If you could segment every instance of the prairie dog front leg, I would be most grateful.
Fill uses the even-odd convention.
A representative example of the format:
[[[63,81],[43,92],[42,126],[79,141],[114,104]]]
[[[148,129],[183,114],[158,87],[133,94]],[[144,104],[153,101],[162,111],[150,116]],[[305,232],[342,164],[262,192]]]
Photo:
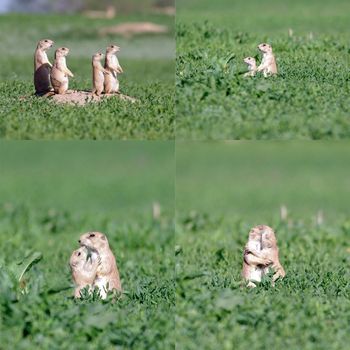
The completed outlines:
[[[244,258],[248,265],[261,265],[266,266],[271,264],[272,262],[272,260],[266,257],[261,254],[259,254],[260,256],[255,255],[253,252],[249,251],[247,251],[246,253],[245,251]]]
[[[64,71],[68,76],[73,77],[75,76],[73,74],[67,67]]]

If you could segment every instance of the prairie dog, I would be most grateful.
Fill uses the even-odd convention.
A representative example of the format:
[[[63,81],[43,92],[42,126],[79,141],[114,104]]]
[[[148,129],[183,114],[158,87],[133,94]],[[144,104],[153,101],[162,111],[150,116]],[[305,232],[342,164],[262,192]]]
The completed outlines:
[[[262,236],[260,226],[256,226],[249,233],[248,241],[245,247],[243,258],[243,264],[242,275],[245,280],[248,281],[248,287],[256,287],[254,282],[260,282],[262,278],[264,272],[264,268],[272,264],[272,261],[268,255],[268,252],[262,251]]]
[[[277,74],[277,68],[275,56],[274,56],[271,45],[265,43],[261,43],[263,44],[258,45],[258,49],[263,53],[263,58],[261,63],[257,69],[258,72],[263,72],[265,78],[269,75]]]
[[[70,266],[73,280],[76,286],[74,293],[75,298],[80,298],[80,292],[84,287],[89,286],[91,291],[91,287],[95,279],[98,265],[100,260],[98,255],[96,252],[89,250],[85,247],[81,247],[73,252],[70,258]]]
[[[38,42],[35,52],[34,57],[34,79],[35,93],[41,95],[53,90],[50,83],[50,72],[52,65],[49,61],[46,51],[52,47],[54,43],[52,40],[47,39],[43,39]]]
[[[68,88],[69,81],[68,77],[74,77],[73,73],[67,68],[66,61],[66,57],[69,52],[69,48],[61,47],[55,51],[55,58],[53,66],[51,72],[51,82],[53,87],[56,94],[63,94],[67,92]]]
[[[278,278],[282,278],[285,276],[285,272],[279,260],[279,253],[276,236],[272,228],[268,226],[262,225],[262,229],[261,233],[262,233],[261,239],[262,247],[263,252],[272,260],[272,264],[264,268],[263,274],[267,274],[271,267],[274,271],[273,280],[273,284]]]
[[[92,93],[97,95],[98,97],[103,92],[104,88],[104,82],[105,78],[104,73],[106,73],[106,78],[109,73],[107,70],[102,67],[101,60],[102,59],[104,55],[101,53],[97,53],[92,56],[92,61],[93,81],[93,89]]]
[[[248,66],[248,72],[243,75],[246,76],[255,76],[256,71],[257,69],[256,65],[256,61],[255,58],[251,57],[246,57],[244,60],[244,61]]]
[[[107,295],[107,283],[108,285],[108,290],[112,290],[114,289],[122,291],[119,273],[114,255],[109,246],[107,238],[103,233],[97,232],[88,232],[80,236],[79,243],[81,246],[85,246],[94,251],[97,252],[100,258],[100,263],[97,269],[96,279],[93,285],[99,288],[101,297],[105,299]]]
[[[117,73],[123,73],[123,70],[119,63],[116,53],[120,51],[120,47],[119,47],[115,45],[111,45],[107,47],[106,52],[104,68],[108,71],[110,72],[110,74],[105,76],[104,87],[105,89],[105,93],[119,93],[119,82],[117,78]]]

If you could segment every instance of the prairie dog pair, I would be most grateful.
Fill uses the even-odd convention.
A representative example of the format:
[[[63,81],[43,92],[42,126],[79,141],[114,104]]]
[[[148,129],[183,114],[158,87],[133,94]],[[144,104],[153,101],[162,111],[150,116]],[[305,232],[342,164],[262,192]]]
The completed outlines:
[[[247,76],[253,76],[258,72],[263,72],[264,77],[271,75],[277,74],[277,66],[275,57],[273,53],[271,45],[264,43],[263,43],[259,45],[258,46],[259,51],[263,53],[263,56],[261,64],[257,67],[256,66],[256,62],[255,58],[251,57],[244,58],[244,62],[248,65],[248,69],[250,71],[244,75]]]
[[[71,264],[72,272],[72,277],[76,284],[76,290],[75,294],[77,298],[80,296],[81,285],[80,281],[84,281],[85,285],[90,285],[93,287],[98,287],[102,298],[105,299],[107,296],[107,292],[114,289],[122,291],[119,273],[114,255],[109,246],[107,238],[103,233],[97,232],[89,232],[82,235],[78,241],[81,247],[78,251],[86,249],[89,252],[91,252],[91,265],[85,263],[86,260],[84,255],[80,255],[74,259],[81,257],[81,261],[75,269]]]
[[[53,90],[50,83],[50,72],[52,65],[49,61],[46,51],[52,47],[54,43],[51,39],[43,39],[38,42],[34,55],[34,78],[35,94],[42,95]]]
[[[248,282],[247,287],[256,287],[255,282],[260,282],[263,276],[269,272],[270,268],[274,271],[273,280],[272,284],[279,278],[285,276],[285,272],[279,260],[279,254],[276,237],[274,231],[268,226],[264,225],[260,225],[253,228],[249,233],[249,238],[244,251],[242,276]]]
[[[115,54],[121,49],[118,46],[114,45],[107,46],[104,67],[102,67],[101,61],[103,57],[103,53],[97,53],[93,56],[92,60],[93,76],[93,94],[100,95],[103,91],[108,94],[113,93],[119,93],[119,82],[117,78],[117,73],[124,73]]]
[[[69,53],[69,49],[65,47],[61,47],[55,51],[55,58],[53,66],[51,72],[51,82],[53,87],[56,94],[65,94],[68,89],[69,81],[68,77],[74,77],[73,73],[67,68],[66,61],[66,57]]]

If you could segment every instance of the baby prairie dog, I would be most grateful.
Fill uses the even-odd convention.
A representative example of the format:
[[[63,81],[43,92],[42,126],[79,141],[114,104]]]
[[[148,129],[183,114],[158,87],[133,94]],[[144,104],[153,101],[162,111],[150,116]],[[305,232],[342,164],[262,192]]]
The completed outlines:
[[[117,78],[117,73],[123,73],[123,70],[119,63],[116,53],[120,51],[120,47],[119,47],[115,45],[111,45],[107,47],[106,52],[104,68],[111,73],[105,76],[104,86],[105,92],[106,93],[119,93],[119,82]]]
[[[66,57],[69,53],[69,49],[65,47],[60,47],[62,48],[57,49],[55,53],[55,58],[51,73],[51,82],[53,87],[56,94],[63,94],[67,93],[69,81],[68,77],[74,77],[73,73],[67,68],[66,61]]]
[[[257,69],[258,72],[263,72],[265,78],[269,75],[272,75],[277,74],[277,68],[275,56],[274,56],[271,45],[264,43],[263,43],[258,46],[258,48],[263,54],[263,58],[261,63]]]
[[[244,60],[244,61],[248,66],[248,72],[243,75],[246,76],[255,76],[256,71],[257,69],[256,65],[256,61],[255,58],[251,57],[246,57]]]
[[[109,246],[107,238],[103,233],[97,232],[89,232],[80,236],[79,243],[81,246],[85,246],[94,251],[99,255],[100,259],[100,263],[97,269],[96,279],[93,285],[99,288],[101,297],[104,299],[107,297],[107,291],[115,289],[121,291],[122,289],[120,280],[119,273],[114,255]]]
[[[95,278],[100,259],[97,253],[93,251],[89,250],[85,247],[81,247],[73,252],[70,259],[70,266],[73,280],[76,286],[74,293],[75,298],[80,298],[80,292],[84,287],[89,286],[90,291],[93,285]]]
[[[261,233],[260,226],[256,226],[249,233],[248,241],[245,247],[243,258],[243,262],[242,277],[248,282],[247,287],[256,287],[256,284],[253,282],[260,282],[262,278],[264,272],[264,268],[268,267],[273,262],[270,258],[267,253],[262,251],[262,237]]]
[[[101,53],[97,53],[92,56],[93,83],[93,89],[92,93],[97,95],[98,97],[103,92],[104,88],[104,82],[105,78],[104,74],[106,74],[106,77],[111,73],[102,67],[101,60],[102,59],[104,55]]]
[[[37,95],[42,95],[52,90],[50,82],[50,72],[52,65],[49,61],[46,51],[52,47],[54,43],[52,40],[47,39],[43,39],[38,42],[35,52],[34,57],[34,81],[35,91]]]

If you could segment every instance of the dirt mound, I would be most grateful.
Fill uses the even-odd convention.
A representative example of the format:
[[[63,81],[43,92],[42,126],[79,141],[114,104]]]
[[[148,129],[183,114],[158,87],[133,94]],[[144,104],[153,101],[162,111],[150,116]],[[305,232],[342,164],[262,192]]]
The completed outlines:
[[[168,27],[163,25],[158,25],[154,23],[148,22],[126,22],[128,23],[123,23],[115,26],[107,27],[100,29],[99,33],[102,35],[117,34],[126,37],[130,37],[141,34],[153,34],[168,33]]]
[[[96,103],[106,98],[119,98],[133,103],[137,101],[136,99],[126,95],[120,94],[105,94],[98,96],[94,95],[89,91],[70,91],[67,93],[62,95],[56,94],[47,97],[55,102],[61,104],[68,104],[72,105],[83,106],[89,103]]]

